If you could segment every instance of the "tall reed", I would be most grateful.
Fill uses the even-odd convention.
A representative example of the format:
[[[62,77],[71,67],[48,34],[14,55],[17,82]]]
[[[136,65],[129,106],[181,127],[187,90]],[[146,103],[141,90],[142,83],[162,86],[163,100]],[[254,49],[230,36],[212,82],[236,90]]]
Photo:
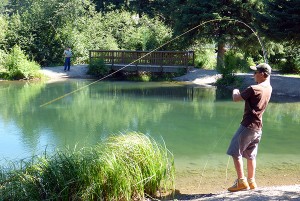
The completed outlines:
[[[158,191],[174,190],[174,158],[164,145],[160,145],[150,137],[140,133],[131,132],[126,134],[114,135],[96,146],[91,148],[83,148],[79,150],[72,149],[59,150],[51,156],[45,155],[41,157],[35,158],[29,161],[11,165],[8,169],[2,167],[0,177],[0,197],[4,200],[142,200],[145,195],[156,196]]]

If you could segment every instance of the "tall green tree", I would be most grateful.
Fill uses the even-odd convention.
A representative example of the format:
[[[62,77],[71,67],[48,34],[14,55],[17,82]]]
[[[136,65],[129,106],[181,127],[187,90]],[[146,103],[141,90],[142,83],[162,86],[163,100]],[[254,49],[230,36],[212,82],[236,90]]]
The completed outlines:
[[[117,10],[123,8],[128,8],[130,3],[130,0],[90,0],[95,4],[97,12],[108,12],[113,10]]]
[[[82,18],[87,19],[94,14],[93,5],[88,1],[66,0],[50,0],[46,1],[42,0],[12,0],[9,5],[11,18],[7,38],[8,47],[12,47],[17,44],[25,50],[29,56],[43,65],[57,64],[57,63],[62,61],[62,51],[65,46],[72,46],[70,39],[70,34],[72,33],[72,29],[77,27],[77,25],[83,21]]]
[[[264,7],[263,12],[259,12],[256,17],[258,22],[261,24],[260,29],[264,34],[267,38],[284,47],[280,54],[276,54],[271,58],[276,59],[279,64],[279,68],[284,72],[291,73],[300,73],[300,62],[299,58],[300,54],[300,6],[300,0],[264,0]],[[282,64],[283,60],[287,61]]]
[[[160,13],[162,13],[164,5],[168,3],[167,1],[163,0],[131,0],[129,5],[132,10],[137,13],[141,18],[143,15],[147,15],[151,17],[161,17]]]
[[[218,69],[224,69],[224,55],[226,50],[225,45],[235,46],[239,44],[255,44],[256,48],[261,49],[258,41],[255,35],[245,24],[235,21],[231,21],[228,19],[233,19],[241,21],[245,23],[250,27],[254,27],[253,23],[254,19],[253,12],[259,8],[257,1],[223,0],[173,0],[169,7],[173,9],[172,16],[173,24],[175,28],[175,32],[178,35],[188,32],[178,39],[181,41],[181,46],[186,48],[200,40],[204,43],[211,42],[215,42],[217,45],[217,63]],[[203,23],[203,26],[197,27],[197,26]],[[239,42],[243,40],[243,43]]]
[[[300,43],[300,0],[264,0],[264,12],[258,13],[258,19],[262,24],[261,29],[269,38],[279,42],[287,42]]]
[[[140,18],[144,15],[146,15],[152,17],[162,17],[161,12],[164,12],[164,8],[168,3],[168,1],[164,0],[92,0],[92,1],[96,6],[96,10],[99,12],[109,12],[115,10],[124,9],[124,10],[137,13]]]

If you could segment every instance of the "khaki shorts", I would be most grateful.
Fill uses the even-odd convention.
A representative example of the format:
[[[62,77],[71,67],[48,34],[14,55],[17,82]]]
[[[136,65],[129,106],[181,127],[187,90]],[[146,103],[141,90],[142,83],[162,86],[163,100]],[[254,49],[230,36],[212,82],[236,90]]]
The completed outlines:
[[[244,158],[252,160],[256,158],[258,147],[258,145],[261,139],[262,132],[260,131],[255,131],[247,128],[241,125],[233,137],[231,141],[230,145],[227,151],[227,154],[237,158],[244,157]]]

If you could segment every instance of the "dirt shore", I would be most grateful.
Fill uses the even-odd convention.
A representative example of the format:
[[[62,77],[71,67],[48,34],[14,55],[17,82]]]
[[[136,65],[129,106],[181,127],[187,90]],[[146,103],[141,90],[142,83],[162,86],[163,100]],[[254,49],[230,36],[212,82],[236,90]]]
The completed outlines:
[[[200,200],[219,201],[240,200],[247,201],[262,201],[271,200],[275,201],[294,200],[292,201],[300,200],[300,185],[291,185],[287,186],[274,186],[259,188],[255,190],[243,191],[233,193],[227,192],[223,192],[212,194],[195,194],[183,195],[179,196],[172,200],[182,200],[187,201],[185,200],[200,201]]]
[[[300,84],[300,76],[287,76],[280,74],[277,72],[273,72],[270,81],[273,88],[272,96],[273,100],[277,101],[288,101],[286,102],[295,101],[300,101],[300,92],[299,88]],[[194,84],[203,85],[211,85],[215,83],[217,79],[218,79],[222,76],[216,72],[218,71],[212,70],[194,69],[190,71],[190,72],[183,76],[174,79],[177,81],[190,82]],[[238,73],[235,75],[242,80],[242,85],[239,89],[243,89],[250,85],[254,84],[253,73]]]
[[[234,193],[230,193],[225,190],[227,188],[221,188],[224,190],[219,190],[220,188],[215,188],[214,185],[208,185],[205,191],[190,188],[187,190],[179,190],[184,188],[184,180],[183,185],[180,185],[175,197],[168,200],[212,200],[216,201],[225,200],[244,200],[248,201],[253,200],[259,201],[268,200],[300,200],[300,180],[298,180],[299,176],[296,176],[296,180],[292,179],[292,174],[288,179],[285,175],[281,177],[280,175],[273,175],[273,177],[279,177],[276,179],[283,182],[279,183],[271,183],[267,181],[260,186],[264,186],[254,190]],[[273,101],[296,102],[300,102],[300,92],[299,88],[300,84],[300,77],[284,76],[274,72],[271,77],[271,83],[273,87],[273,93],[272,97]],[[49,82],[59,81],[71,78],[77,78],[88,79],[92,77],[86,74],[88,65],[79,65],[77,66],[71,66],[71,70],[66,72],[63,71],[63,66],[55,67],[45,67],[41,69],[41,72],[49,78]],[[212,86],[221,75],[213,70],[192,69],[186,75],[173,79],[176,81],[185,82],[193,84],[208,86]],[[253,75],[242,73],[236,75],[243,80],[240,90],[250,85],[253,84]],[[192,175],[191,180],[194,179]],[[279,186],[272,186],[277,185]]]

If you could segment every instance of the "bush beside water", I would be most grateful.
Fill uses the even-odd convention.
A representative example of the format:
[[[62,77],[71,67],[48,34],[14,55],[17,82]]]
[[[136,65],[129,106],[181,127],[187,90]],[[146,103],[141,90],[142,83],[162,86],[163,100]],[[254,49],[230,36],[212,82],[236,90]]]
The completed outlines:
[[[34,78],[40,78],[41,76],[39,72],[40,68],[39,64],[33,61],[30,61],[28,58],[18,45],[15,45],[7,55],[4,51],[0,51],[0,77],[1,77],[5,79],[13,80],[26,79],[26,80]]]
[[[104,60],[100,58],[96,59],[91,60],[90,64],[88,66],[88,70],[87,74],[94,75],[92,76],[101,77],[99,78],[103,77],[108,74],[110,70],[109,67],[106,66]]]
[[[22,161],[18,168],[15,163],[7,170],[3,167],[0,176],[0,195],[3,200],[139,200],[143,199],[145,194],[151,196],[155,196],[158,191],[169,190],[174,191],[174,160],[172,154],[168,151],[166,147],[158,144],[152,139],[140,133],[129,133],[125,135],[113,136],[109,138],[102,143],[92,148],[83,148],[77,151],[68,149],[63,151],[58,151],[52,156],[45,155],[27,162]]]

